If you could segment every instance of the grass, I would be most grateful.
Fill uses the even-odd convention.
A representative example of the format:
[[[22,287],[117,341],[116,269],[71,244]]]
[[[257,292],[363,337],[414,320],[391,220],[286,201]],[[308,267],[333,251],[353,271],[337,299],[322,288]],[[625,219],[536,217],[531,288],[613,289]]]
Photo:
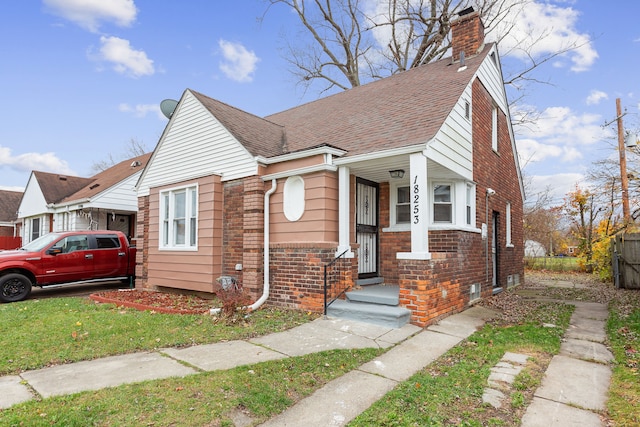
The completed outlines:
[[[84,298],[55,298],[42,300],[34,300],[0,305],[0,323],[4,331],[0,336],[0,375],[14,374],[24,370],[31,370],[54,364],[66,363],[140,351],[152,350],[165,347],[178,347],[238,339],[244,339],[287,329],[314,319],[318,315],[289,310],[261,309],[251,314],[248,321],[229,324],[214,321],[210,315],[184,315],[164,314],[120,308],[110,304],[98,304]]]
[[[525,268],[533,270],[543,270],[555,272],[582,271],[582,267],[578,264],[578,258],[574,257],[525,257]]]
[[[516,426],[520,424],[520,418],[541,378],[552,355],[558,353],[563,333],[569,322],[573,306],[551,303],[542,305],[529,315],[529,319],[521,324],[506,326],[488,324],[468,338],[466,342],[453,348],[435,362],[400,385],[351,422],[349,426],[441,426],[448,425],[471,426],[497,425]],[[533,357],[528,366],[516,379],[513,392],[508,399],[508,410],[501,411],[482,404],[482,397],[491,369],[507,351],[527,354]],[[541,327],[542,323],[554,323],[556,327]]]
[[[238,418],[256,423],[262,422],[286,409],[298,400],[307,396],[331,380],[344,374],[379,355],[383,351],[376,349],[335,350],[235,368],[230,370],[210,372],[179,378],[151,381],[67,396],[49,398],[42,401],[31,401],[0,411],[0,425],[57,426],[69,427],[138,425],[143,426],[234,426]]]
[[[625,304],[615,300],[610,306],[610,315],[607,325],[607,331],[610,346],[615,358],[613,370],[612,383],[609,390],[608,408],[611,418],[617,427],[636,426],[640,425],[640,381],[640,309],[638,305],[639,297],[634,304]]]

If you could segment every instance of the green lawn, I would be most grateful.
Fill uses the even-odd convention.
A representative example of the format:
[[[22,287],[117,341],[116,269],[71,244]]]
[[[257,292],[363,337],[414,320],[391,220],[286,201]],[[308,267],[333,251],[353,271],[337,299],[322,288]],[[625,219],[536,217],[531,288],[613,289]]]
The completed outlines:
[[[111,304],[99,304],[85,298],[51,298],[0,305],[0,322],[3,332],[0,336],[0,376],[51,365],[93,359],[107,356],[167,347],[178,347],[238,339],[244,339],[287,329],[314,319],[317,315],[291,310],[260,309],[251,314],[247,320],[230,324],[220,321],[216,322],[210,315],[186,315],[164,314],[117,307]]]
[[[525,268],[533,270],[543,270],[557,272],[577,272],[582,271],[582,267],[578,264],[578,258],[574,257],[525,257]]]

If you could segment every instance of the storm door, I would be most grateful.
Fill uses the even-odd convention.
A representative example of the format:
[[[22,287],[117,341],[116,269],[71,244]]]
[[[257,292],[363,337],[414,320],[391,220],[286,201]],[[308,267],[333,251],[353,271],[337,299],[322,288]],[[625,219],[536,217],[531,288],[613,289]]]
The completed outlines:
[[[356,192],[356,240],[359,245],[358,252],[358,270],[359,278],[378,277],[378,185],[373,182],[358,178]]]

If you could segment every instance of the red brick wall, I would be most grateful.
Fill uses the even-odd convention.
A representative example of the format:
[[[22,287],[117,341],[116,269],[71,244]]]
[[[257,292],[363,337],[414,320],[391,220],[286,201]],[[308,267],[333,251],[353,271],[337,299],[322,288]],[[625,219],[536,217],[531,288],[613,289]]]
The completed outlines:
[[[523,202],[513,149],[511,143],[506,115],[498,109],[498,148],[497,152],[492,149],[491,138],[491,120],[493,104],[490,95],[480,81],[476,80],[473,84],[473,160],[474,180],[478,183],[476,191],[477,224],[487,223],[488,235],[492,235],[491,223],[492,213],[497,212],[499,216],[499,227],[498,232],[499,240],[498,285],[506,287],[508,275],[519,274],[522,282],[524,269],[523,264],[524,249],[522,220],[523,216]],[[507,247],[506,236],[506,203],[511,204],[511,223],[513,247]],[[497,193],[489,198],[488,217],[486,211],[487,206],[485,194],[487,188],[493,188]],[[490,257],[490,253],[484,256]]]
[[[481,46],[484,44],[484,26],[477,11],[463,16],[451,23],[452,37],[452,55],[454,60],[459,60],[460,52],[464,51],[467,57],[476,54]]]
[[[270,296],[267,302],[272,305],[277,306],[294,308],[316,312],[324,312],[324,266],[334,259],[337,243],[323,243],[305,244],[283,243],[271,245],[270,254]],[[349,266],[353,259],[346,260],[347,266],[343,273],[344,284],[349,285],[353,284],[352,270]]]
[[[234,277],[241,283],[243,283],[243,270],[237,271],[235,268],[237,264],[243,264],[243,215],[240,214],[244,211],[244,186],[242,180],[238,180],[224,183],[223,190],[224,205],[223,210],[224,223],[223,232],[223,275],[228,275]]]
[[[136,237],[136,288],[148,288],[149,286],[147,282],[148,276],[148,263],[149,241],[149,196],[138,197],[138,208],[135,239]]]

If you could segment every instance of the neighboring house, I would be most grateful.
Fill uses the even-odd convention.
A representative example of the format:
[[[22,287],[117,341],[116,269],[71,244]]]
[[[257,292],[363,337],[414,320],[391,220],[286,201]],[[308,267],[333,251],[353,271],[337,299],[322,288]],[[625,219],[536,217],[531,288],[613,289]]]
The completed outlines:
[[[108,229],[122,231],[129,236],[134,236],[137,210],[137,197],[135,191],[135,185],[151,154],[150,153],[121,162],[90,178],[75,177],[43,172],[33,171],[29,179],[19,209],[19,216],[23,223],[23,243],[27,243],[42,235],[56,231],[66,231]]]
[[[410,322],[424,326],[468,306],[472,302],[521,282],[523,277],[522,184],[497,48],[494,44],[484,44],[484,27],[476,12],[452,24],[454,56],[263,118],[257,117],[189,89],[184,92],[136,186],[139,194],[137,286],[150,289],[173,288],[212,293],[217,278],[226,275],[235,277],[254,298],[278,306],[321,311],[324,303],[323,267],[339,256],[349,266],[340,279],[348,284],[383,283],[399,286],[399,305],[411,311]]]
[[[525,247],[524,248],[524,256],[529,257],[543,257],[547,255],[546,247],[541,243],[533,240],[526,240],[524,243]]]
[[[4,190],[0,190],[0,250],[5,249],[13,249],[21,246],[20,233],[20,224],[17,213],[19,208],[20,201],[22,197],[23,193],[21,192]]]

